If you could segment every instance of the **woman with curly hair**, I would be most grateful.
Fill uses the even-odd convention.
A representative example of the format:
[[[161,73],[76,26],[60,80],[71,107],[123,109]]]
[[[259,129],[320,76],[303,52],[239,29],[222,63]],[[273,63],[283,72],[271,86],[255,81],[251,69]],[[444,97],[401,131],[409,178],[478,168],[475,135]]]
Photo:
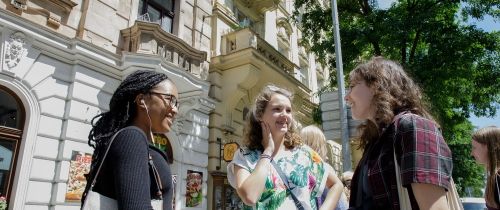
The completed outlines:
[[[245,146],[235,153],[233,161],[228,166],[228,179],[232,187],[234,187],[242,200],[250,209],[278,209],[282,210],[297,209],[319,209],[316,203],[316,198],[321,196],[324,190],[330,189],[321,209],[334,209],[340,197],[342,190],[342,184],[335,174],[332,168],[322,160],[318,153],[302,143],[301,139],[296,129],[292,114],[292,94],[288,91],[273,85],[268,85],[258,94],[255,100],[255,105],[249,115],[244,133]]]
[[[477,130],[472,136],[472,154],[476,160],[476,162],[486,167],[488,176],[486,186],[485,195],[486,205],[489,210],[500,210],[500,128],[494,126],[490,126]]]
[[[443,138],[439,126],[428,112],[422,100],[421,90],[396,62],[379,57],[375,57],[366,63],[358,65],[349,75],[350,84],[349,91],[345,98],[351,109],[353,118],[363,121],[358,128],[360,132],[360,148],[364,150],[363,155],[354,173],[351,186],[350,201],[351,209],[370,209],[397,210],[401,209],[397,187],[395,164],[399,165],[402,186],[408,189],[412,209],[449,209],[446,197],[446,190],[450,189],[450,182],[452,171],[452,163],[451,152]],[[396,164],[394,160],[396,156]]]
[[[113,208],[124,210],[153,209],[152,200],[163,200],[158,203],[166,210],[172,209],[172,178],[167,156],[165,152],[155,147],[153,133],[165,133],[169,132],[178,110],[178,92],[176,86],[165,74],[152,71],[145,71],[139,70],[126,77],[113,94],[109,106],[109,111],[100,114],[92,119],[92,128],[89,134],[89,145],[95,149],[93,154],[90,173],[87,178],[87,185],[82,198],[82,206],[86,209],[109,209],[109,207],[97,206],[92,206],[93,202],[87,202],[86,197],[90,198],[98,193],[102,196],[116,200],[117,206]]]

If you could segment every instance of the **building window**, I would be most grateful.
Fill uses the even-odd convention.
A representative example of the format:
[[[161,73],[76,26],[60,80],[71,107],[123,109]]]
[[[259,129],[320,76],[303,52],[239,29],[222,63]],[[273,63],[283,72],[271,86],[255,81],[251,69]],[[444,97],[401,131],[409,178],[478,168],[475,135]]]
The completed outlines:
[[[0,85],[0,196],[6,196],[8,202],[15,175],[16,162],[20,147],[25,114],[24,110],[19,99],[16,98],[14,93]]]
[[[174,13],[174,2],[171,0],[141,0],[139,3],[138,13],[142,20],[153,22],[160,24],[161,28],[167,32],[172,33]],[[147,18],[146,16],[147,13]]]

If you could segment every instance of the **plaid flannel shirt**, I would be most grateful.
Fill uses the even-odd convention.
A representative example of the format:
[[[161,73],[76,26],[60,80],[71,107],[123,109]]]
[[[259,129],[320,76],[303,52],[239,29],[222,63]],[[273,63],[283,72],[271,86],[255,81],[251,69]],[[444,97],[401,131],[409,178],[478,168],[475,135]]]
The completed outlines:
[[[448,189],[450,179],[452,172],[452,162],[451,151],[445,142],[439,129],[435,123],[420,116],[407,112],[397,116],[395,122],[388,126],[386,130],[378,140],[368,144],[363,155],[364,162],[360,162],[353,177],[351,192],[350,206],[355,206],[358,193],[358,185],[362,182],[354,180],[360,180],[362,164],[368,165],[368,178],[369,188],[372,193],[373,205],[372,209],[382,209],[386,210],[390,209],[399,210],[399,199],[396,184],[395,170],[393,152],[396,147],[396,157],[400,165],[402,185],[408,188],[412,209],[419,209],[411,188],[411,183],[423,183],[436,185]],[[394,136],[396,122],[397,124],[397,132]]]

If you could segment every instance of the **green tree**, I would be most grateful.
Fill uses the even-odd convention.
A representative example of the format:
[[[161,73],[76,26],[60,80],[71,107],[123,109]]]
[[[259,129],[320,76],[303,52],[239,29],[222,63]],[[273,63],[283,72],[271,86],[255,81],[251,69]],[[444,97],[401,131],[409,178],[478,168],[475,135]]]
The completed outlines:
[[[487,14],[500,21],[499,0],[397,0],[388,9],[379,9],[376,0],[338,0],[338,9],[344,70],[346,74],[361,61],[376,55],[399,61],[422,88],[429,103],[431,111],[442,128],[444,137],[453,150],[455,167],[453,175],[459,187],[459,191],[463,196],[465,187],[472,187],[474,192],[478,192],[482,185],[476,181],[482,179],[482,171],[474,162],[470,154],[470,137],[473,127],[468,119],[471,114],[493,117],[500,103],[500,31],[486,32],[473,25],[464,24],[467,18],[473,17],[481,19]],[[303,33],[302,44],[318,55],[320,63],[335,67],[334,45],[331,12],[328,0],[296,0],[294,16]],[[331,77],[331,84],[336,85],[336,77]],[[336,75],[333,69],[330,75]]]

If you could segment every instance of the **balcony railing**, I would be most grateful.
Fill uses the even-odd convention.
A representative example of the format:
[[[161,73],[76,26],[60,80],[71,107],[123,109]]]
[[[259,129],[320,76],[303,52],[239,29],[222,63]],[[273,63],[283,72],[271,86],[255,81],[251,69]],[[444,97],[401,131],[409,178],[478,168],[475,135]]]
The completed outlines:
[[[274,7],[275,8],[280,2],[280,0],[240,0],[243,4],[244,6],[249,8],[250,10],[257,11],[261,13],[263,13],[269,9]]]
[[[123,50],[129,52],[147,54],[158,55],[162,57],[167,61],[185,70],[202,79],[205,79],[208,74],[208,63],[206,62],[207,54],[206,52],[197,50],[186,43],[186,42],[172,34],[162,30],[160,24],[143,21],[136,21],[132,27],[121,30],[121,34],[123,42]]]
[[[280,69],[289,74],[293,75],[294,71],[297,67],[296,65],[278,51],[271,45],[268,42],[261,38],[249,28],[245,28],[237,31],[231,32],[225,35],[223,35],[222,40],[221,54],[224,55],[230,54],[244,49],[253,48],[257,50],[257,52],[274,64]]]

